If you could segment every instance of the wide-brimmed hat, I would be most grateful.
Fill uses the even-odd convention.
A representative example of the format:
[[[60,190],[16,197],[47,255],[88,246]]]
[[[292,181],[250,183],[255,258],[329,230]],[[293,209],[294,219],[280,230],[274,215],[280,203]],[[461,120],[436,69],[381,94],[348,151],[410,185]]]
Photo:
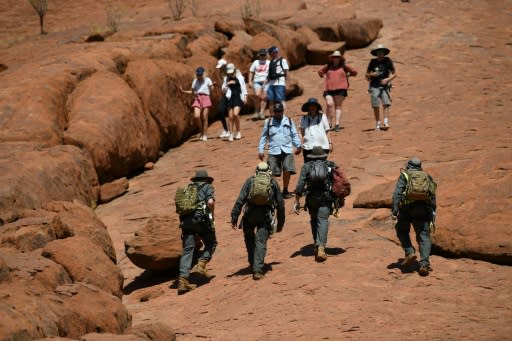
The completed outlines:
[[[227,64],[227,61],[224,59],[222,58],[218,60],[216,67],[216,69],[220,69],[222,67]]]
[[[235,65],[231,63],[229,63],[228,65],[227,63],[226,69],[226,73],[229,74],[233,74],[235,71]]]
[[[340,58],[343,57],[340,51],[339,50],[335,50],[333,53],[328,56],[329,58],[338,57]]]
[[[196,71],[196,75],[202,75],[206,72],[205,71],[204,67],[201,66],[197,68]]]
[[[265,49],[260,49],[258,52],[258,56],[266,56],[267,54],[267,50]]]
[[[375,56],[377,56],[378,51],[383,51],[384,53],[384,55],[386,55],[390,53],[390,49],[386,48],[383,44],[378,44],[377,47],[371,50],[371,54]]]
[[[325,152],[321,146],[314,146],[311,153],[307,155],[307,158],[312,159],[318,159],[325,158],[328,156]]]
[[[190,179],[190,180],[194,182],[197,181],[206,181],[211,183],[214,179],[208,175],[208,174],[207,170],[201,169],[200,169],[196,171],[195,176]]]
[[[417,157],[413,157],[407,162],[406,167],[407,168],[411,169],[412,168],[421,168],[422,163],[420,159]]]
[[[301,111],[304,112],[309,112],[309,106],[312,105],[316,105],[318,111],[322,111],[322,107],[321,106],[316,98],[309,98],[307,102],[302,105]]]

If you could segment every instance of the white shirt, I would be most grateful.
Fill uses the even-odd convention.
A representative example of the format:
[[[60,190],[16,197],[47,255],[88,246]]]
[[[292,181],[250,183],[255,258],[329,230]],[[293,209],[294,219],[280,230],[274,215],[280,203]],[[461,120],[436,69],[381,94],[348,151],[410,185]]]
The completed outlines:
[[[313,118],[308,115],[302,116],[300,124],[300,128],[304,130],[303,143],[304,149],[308,150],[312,150],[314,146],[320,146],[324,149],[329,149],[329,141],[326,132],[330,129],[328,121],[326,114],[320,114]]]
[[[199,94],[210,95],[210,86],[214,86],[212,80],[208,77],[203,77],[203,79],[199,79],[195,78],[192,83],[192,88],[194,92],[194,93]]]
[[[282,73],[283,75],[285,70],[289,70],[289,66],[286,59],[283,57],[284,58],[278,57],[282,59],[281,60],[277,62],[276,69],[276,73],[278,74]],[[271,85],[280,85],[285,86],[286,84],[286,76],[282,76],[277,79],[273,80],[268,80],[268,84]]]
[[[262,63],[259,59],[254,61],[250,67],[249,71],[254,74],[254,76],[253,81],[257,83],[260,82],[262,83],[266,81],[268,74],[269,67],[270,61],[266,59]]]
[[[245,100],[248,94],[246,85],[244,77],[241,72],[237,69],[236,72],[236,77],[238,80],[240,84],[241,89],[241,93],[240,96],[243,102]],[[223,83],[221,88],[224,93],[226,98],[229,99],[231,98],[231,89],[228,87],[227,82],[227,76],[225,76],[223,80]]]

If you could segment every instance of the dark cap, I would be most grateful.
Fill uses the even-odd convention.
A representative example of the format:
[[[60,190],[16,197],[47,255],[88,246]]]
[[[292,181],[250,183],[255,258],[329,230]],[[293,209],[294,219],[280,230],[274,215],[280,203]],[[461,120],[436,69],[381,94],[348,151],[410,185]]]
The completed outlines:
[[[273,107],[273,111],[276,112],[284,112],[284,107],[282,103],[281,102],[277,102],[275,103],[274,103]]]
[[[260,49],[258,53],[258,56],[266,56],[267,54],[267,50],[265,49]]]
[[[196,75],[203,75],[205,71],[205,69],[204,68],[200,66],[200,68],[199,66],[196,70]]]
[[[421,168],[422,163],[420,159],[416,157],[412,157],[407,163],[406,168]]]
[[[268,52],[269,54],[274,52],[278,52],[279,51],[278,47],[274,46],[271,46],[268,50]]]

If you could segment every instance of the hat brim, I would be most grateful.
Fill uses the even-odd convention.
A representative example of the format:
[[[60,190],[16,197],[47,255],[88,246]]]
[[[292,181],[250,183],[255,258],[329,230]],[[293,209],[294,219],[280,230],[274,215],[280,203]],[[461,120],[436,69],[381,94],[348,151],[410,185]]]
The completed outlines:
[[[323,110],[320,104],[319,103],[311,102],[307,102],[303,104],[301,108],[301,111],[306,113],[309,112],[309,106],[312,105],[312,104],[317,106],[318,111],[322,111]]]
[[[208,176],[209,177],[192,177],[190,180],[194,182],[197,181],[201,181],[199,180],[206,181],[211,183],[215,180],[213,178]]]
[[[388,55],[390,52],[391,51],[387,48],[379,48],[371,50],[371,54],[375,56],[377,56],[378,51],[384,51],[384,55]]]
[[[318,159],[327,158],[328,155],[324,153],[325,154],[319,155],[308,154],[307,157],[309,159]]]

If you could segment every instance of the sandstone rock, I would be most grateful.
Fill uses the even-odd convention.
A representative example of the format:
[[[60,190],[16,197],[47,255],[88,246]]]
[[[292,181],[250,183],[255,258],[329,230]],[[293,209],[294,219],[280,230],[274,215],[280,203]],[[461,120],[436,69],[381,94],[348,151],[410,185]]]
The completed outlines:
[[[2,72],[8,69],[8,66],[4,64],[0,63],[0,72]]]
[[[392,194],[395,188],[396,182],[388,182],[377,185],[371,189],[366,191],[360,192],[354,201],[353,206],[355,208],[392,208]]]
[[[253,53],[249,45],[253,37],[244,31],[237,31],[234,36],[229,43],[226,49],[226,53],[224,58],[231,63],[234,63],[237,68],[241,70],[244,75],[247,75],[251,63],[253,59]]]
[[[306,26],[304,26],[297,29],[296,32],[303,37],[307,45],[320,41],[320,39],[317,33],[316,33],[310,28]]]
[[[118,179],[108,183],[101,185],[100,190],[100,194],[99,199],[100,203],[105,203],[110,201],[124,194],[128,191],[129,186],[129,182],[127,178],[123,177],[123,178]]]
[[[25,209],[36,209],[53,200],[78,200],[86,205],[96,204],[98,194],[98,180],[93,166],[86,152],[79,149],[74,146],[58,146],[37,151],[14,145],[1,144],[0,149],[0,166],[3,170],[0,176],[0,180],[3,185],[0,188],[0,223],[13,221],[22,216]]]
[[[113,73],[109,72],[97,72],[79,84],[73,93],[70,101],[69,126],[64,135],[64,142],[82,147],[88,151],[94,163],[100,182],[106,182],[126,175],[136,169],[142,168],[147,161],[156,159],[160,144],[160,137],[157,124],[152,118],[144,113],[139,99],[125,81]]]
[[[226,36],[229,40],[234,36],[236,31],[238,31],[243,30],[245,26],[243,22],[243,21],[234,20],[230,21],[222,20],[220,20],[215,22],[214,27],[215,31],[221,33]]]
[[[191,51],[192,55],[197,56],[207,55],[214,56],[221,47],[227,46],[227,41],[226,37],[221,34],[217,33],[210,33],[202,35],[198,38],[188,44],[187,48]]]
[[[144,167],[145,170],[150,170],[154,169],[154,164],[153,162],[149,162],[145,164]]]
[[[120,335],[121,334],[101,333],[92,333],[84,335],[79,338],[84,341],[140,341],[148,341],[149,339],[144,337],[140,337],[135,335],[128,334],[124,334]]]
[[[313,43],[312,43],[307,46],[307,60],[308,64],[317,65],[323,65],[327,64],[328,60],[328,56],[334,52],[332,51],[338,50],[343,53],[345,52],[345,42],[334,42],[318,41]]]
[[[179,262],[182,250],[181,233],[177,217],[173,216],[162,216],[150,219],[144,228],[135,232],[135,236],[130,239],[125,241],[125,252],[129,259],[137,266],[144,269],[160,271],[164,270],[175,269],[179,266]]]
[[[147,323],[130,327],[123,332],[126,334],[131,334],[136,335],[140,337],[144,337],[152,341],[176,341],[176,335],[174,330],[168,326],[162,323],[157,323],[147,324]]]
[[[299,96],[303,95],[303,89],[298,80],[291,78],[293,79],[287,81],[286,88],[286,98],[289,99]]]
[[[191,99],[189,95],[182,94],[179,89],[179,84],[184,88],[190,88],[194,71],[193,67],[171,61],[139,60],[129,63],[125,75],[128,82],[142,101],[145,113],[149,113],[158,126],[161,146],[165,150],[180,143],[183,139],[191,134],[194,128],[193,123],[192,114],[190,109]]]
[[[346,42],[347,48],[351,49],[364,47],[368,45],[377,38],[381,28],[383,27],[382,19],[364,18],[355,19],[343,20],[339,22],[339,38]]]
[[[83,237],[71,237],[61,240],[56,240],[51,242],[46,245],[42,252],[43,256],[51,259],[65,268],[74,282],[84,282],[92,284],[118,297],[122,297],[123,276],[120,270],[105,254],[102,249],[87,238]]]
[[[10,276],[9,272],[10,272],[9,268],[4,258],[0,256],[0,282],[9,280]]]

